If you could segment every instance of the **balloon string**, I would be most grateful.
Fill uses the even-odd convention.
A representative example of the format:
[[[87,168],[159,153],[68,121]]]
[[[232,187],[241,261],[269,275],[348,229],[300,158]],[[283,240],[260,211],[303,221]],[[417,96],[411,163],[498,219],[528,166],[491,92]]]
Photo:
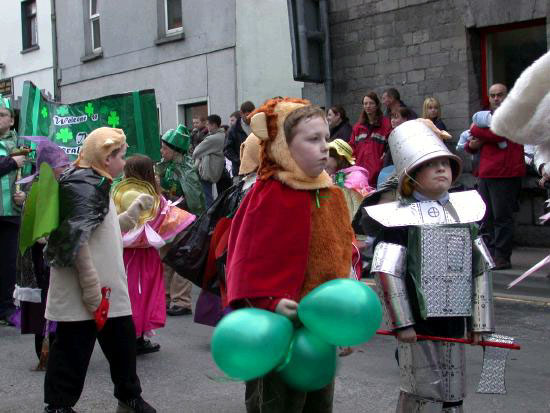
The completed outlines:
[[[276,367],[275,371],[278,372],[282,371],[289,364],[293,352],[293,348],[295,344],[295,335],[292,339],[285,357],[281,364],[280,364]]]
[[[211,380],[212,380],[218,383],[231,382],[240,382],[244,380],[229,377],[225,375],[221,376],[206,374],[205,372],[205,376]]]

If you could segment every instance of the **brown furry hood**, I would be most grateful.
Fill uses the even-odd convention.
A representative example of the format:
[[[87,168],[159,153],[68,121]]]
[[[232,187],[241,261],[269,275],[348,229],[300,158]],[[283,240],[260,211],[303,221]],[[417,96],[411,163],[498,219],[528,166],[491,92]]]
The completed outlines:
[[[308,100],[287,97],[268,100],[251,114],[251,130],[261,140],[260,165],[258,173],[260,179],[265,180],[271,176],[294,189],[303,190],[311,190],[330,187],[332,183],[330,176],[324,171],[315,178],[308,177],[296,163],[289,150],[284,133],[284,122],[287,116],[294,110],[311,104]]]

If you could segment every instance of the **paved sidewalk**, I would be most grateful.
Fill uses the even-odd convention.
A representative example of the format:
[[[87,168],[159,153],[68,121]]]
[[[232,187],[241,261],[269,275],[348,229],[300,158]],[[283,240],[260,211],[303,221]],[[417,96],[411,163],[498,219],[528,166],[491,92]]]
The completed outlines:
[[[545,266],[512,288],[508,290],[507,285],[545,257],[550,254],[550,249],[538,248],[519,247],[513,250],[512,259],[512,268],[508,270],[504,270],[494,271],[493,278],[494,291],[496,295],[514,299],[524,299],[532,301],[541,301],[550,304],[550,265]]]

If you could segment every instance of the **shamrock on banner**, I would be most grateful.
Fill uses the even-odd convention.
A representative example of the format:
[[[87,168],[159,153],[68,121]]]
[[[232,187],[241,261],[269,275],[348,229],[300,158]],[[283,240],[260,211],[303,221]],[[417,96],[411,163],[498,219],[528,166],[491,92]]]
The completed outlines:
[[[19,136],[47,136],[54,142],[63,148],[72,160],[76,159],[82,144],[88,134],[93,130],[99,127],[106,126],[122,129],[126,135],[128,146],[128,155],[138,153],[147,155],[156,161],[160,159],[160,144],[156,102],[154,90],[150,89],[100,97],[70,104],[65,104],[47,99],[31,81],[25,81],[23,88],[23,92],[19,124]],[[37,144],[30,143],[31,148]]]

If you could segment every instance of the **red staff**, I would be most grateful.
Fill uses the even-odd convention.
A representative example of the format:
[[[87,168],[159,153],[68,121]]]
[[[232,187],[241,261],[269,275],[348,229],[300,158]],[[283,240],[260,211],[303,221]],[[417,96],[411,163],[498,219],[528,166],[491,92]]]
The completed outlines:
[[[453,338],[433,336],[417,334],[417,339],[436,341],[454,342],[458,343],[469,344],[473,344],[473,340],[469,339],[457,338]],[[490,341],[480,341],[478,344],[482,346],[489,347],[494,347],[510,349],[515,350],[520,350],[521,346],[517,344],[513,344],[505,343]],[[389,330],[377,330],[376,333],[382,335],[397,336],[397,333]]]

